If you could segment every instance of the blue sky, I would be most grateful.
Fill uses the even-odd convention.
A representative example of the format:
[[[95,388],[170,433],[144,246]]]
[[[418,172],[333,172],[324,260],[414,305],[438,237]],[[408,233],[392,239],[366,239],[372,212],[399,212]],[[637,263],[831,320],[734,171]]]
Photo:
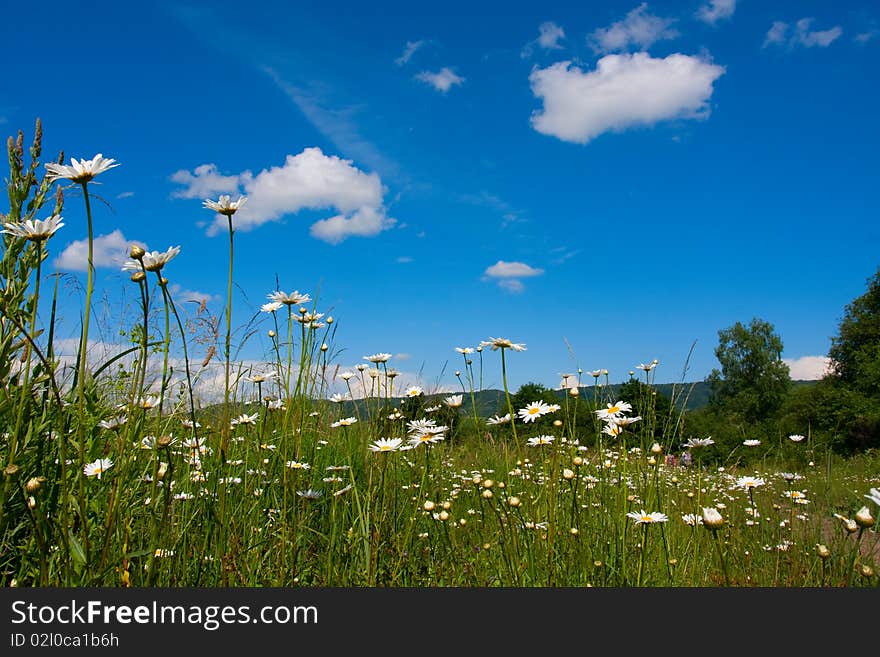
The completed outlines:
[[[657,381],[678,380],[692,342],[696,341],[687,380],[702,379],[715,365],[717,330],[756,316],[773,323],[803,377],[815,372],[847,303],[863,292],[878,263],[878,64],[880,60],[880,10],[871,2],[693,2],[472,3],[235,3],[16,3],[4,9],[0,37],[9,54],[0,102],[0,129],[30,133],[36,116],[43,118],[46,153],[89,158],[99,152],[122,163],[98,179],[95,233],[105,237],[97,281],[116,317],[135,291],[114,260],[135,239],[156,250],[179,244],[182,252],[165,270],[182,299],[207,295],[210,311],[223,313],[228,241],[200,201],[224,193],[248,194],[247,212],[237,215],[234,324],[244,326],[276,285],[317,295],[319,309],[337,318],[338,362],[347,367],[378,351],[396,354],[391,364],[427,385],[457,386],[452,373],[462,362],[454,350],[498,335],[528,345],[511,359],[511,386],[531,380],[555,387],[561,372],[608,368],[613,380],[625,380],[637,363],[660,359]],[[61,271],[83,269],[72,243],[86,236],[81,199],[68,198],[64,227],[49,243]],[[79,297],[74,292],[62,304],[67,335],[76,336]],[[246,343],[241,357],[259,361],[269,346],[262,329]],[[501,386],[497,353],[485,360],[487,385]],[[113,340],[113,322],[105,318],[102,338]]]

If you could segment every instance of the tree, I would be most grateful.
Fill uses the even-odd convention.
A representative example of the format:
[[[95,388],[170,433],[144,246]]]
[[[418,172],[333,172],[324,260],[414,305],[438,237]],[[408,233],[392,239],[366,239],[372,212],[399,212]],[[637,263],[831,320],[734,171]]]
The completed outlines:
[[[840,323],[838,335],[832,338],[832,345],[829,352],[834,377],[847,387],[868,394],[880,393],[880,268],[877,273],[868,280],[868,288],[866,292],[846,306],[844,316]]]
[[[775,333],[773,325],[758,318],[753,318],[748,327],[739,322],[718,332],[719,344],[715,351],[722,370],[714,369],[708,378],[712,391],[711,403],[715,407],[739,416],[746,421],[754,422],[769,418],[780,408],[788,393],[791,383],[788,367],[781,359],[783,344],[781,338]]]

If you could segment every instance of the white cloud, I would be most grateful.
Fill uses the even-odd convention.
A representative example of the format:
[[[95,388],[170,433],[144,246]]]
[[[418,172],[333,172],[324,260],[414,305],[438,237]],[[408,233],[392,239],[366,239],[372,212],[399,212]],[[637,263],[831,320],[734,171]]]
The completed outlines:
[[[876,29],[872,29],[858,34],[853,37],[854,41],[860,44],[864,44],[870,41],[880,35],[880,30]]]
[[[117,229],[106,235],[99,235],[93,239],[93,264],[95,268],[104,267],[121,267],[122,263],[128,258],[131,246],[136,244],[146,249],[145,243],[134,240],[128,240],[120,230]],[[54,264],[60,269],[76,271],[87,271],[88,265],[88,243],[87,238],[70,243],[56,258]]]
[[[412,358],[411,354],[407,353],[403,352],[405,353],[398,353],[394,354],[393,358],[397,361],[404,361],[409,360]]]
[[[337,244],[351,236],[371,237],[393,226],[396,220],[386,217],[383,210],[369,207],[362,207],[349,216],[339,215],[313,223],[310,229],[310,234],[317,239],[333,244]]]
[[[804,356],[796,359],[783,359],[783,362],[789,366],[791,380],[817,380],[822,378],[829,372],[830,360],[827,356]]]
[[[385,190],[377,173],[368,174],[353,166],[352,161],[326,155],[318,148],[307,148],[297,155],[287,155],[284,165],[265,169],[255,176],[248,170],[237,176],[219,176],[225,186],[229,179],[238,179],[236,187],[228,186],[226,192],[236,194],[240,184],[249,200],[234,217],[236,230],[250,230],[262,224],[305,209],[335,209],[339,214],[313,224],[310,231],[313,237],[336,244],[350,236],[372,236],[396,224],[395,220],[387,217],[383,201]],[[219,179],[214,165],[202,165],[193,172],[177,172],[177,181],[189,186],[174,195],[185,198],[201,197],[202,193],[193,193],[194,189],[202,191]],[[208,230],[208,234],[215,234],[226,229],[226,218],[218,216]]]
[[[544,269],[534,268],[522,262],[508,262],[500,260],[485,270],[484,275],[490,278],[521,278],[538,276],[544,273]]]
[[[642,3],[627,14],[623,20],[614,23],[609,27],[596,29],[588,38],[588,42],[596,53],[605,53],[630,50],[631,45],[643,50],[648,48],[657,41],[676,38],[680,33],[670,27],[676,20],[663,18],[647,13],[647,3]]]
[[[439,72],[435,72],[424,71],[416,75],[415,78],[430,85],[442,93],[446,93],[455,85],[461,85],[466,79],[459,76],[448,67],[444,67]]]
[[[118,194],[116,196],[117,199],[123,199],[133,197],[136,193],[132,191],[126,191]]]
[[[411,263],[415,260],[410,256],[400,256],[396,258],[395,262],[401,264],[406,264]]]
[[[536,45],[546,50],[551,50],[562,49],[559,41],[565,37],[565,33],[562,27],[551,21],[546,21],[539,26],[539,36],[525,45],[520,54],[523,59],[531,57]]]
[[[211,302],[219,299],[218,295],[211,294],[183,288],[178,284],[172,284],[168,287],[175,304],[190,303],[199,303],[199,304]]]
[[[411,59],[414,54],[426,44],[426,41],[422,40],[416,41],[408,41],[401,56],[395,59],[395,64],[398,66],[403,66]]]
[[[236,175],[223,175],[219,173],[216,164],[204,164],[197,167],[192,173],[186,170],[180,170],[172,174],[170,178],[171,181],[185,186],[185,188],[174,192],[172,196],[176,198],[198,198],[205,199],[214,197],[220,194],[233,194],[237,193],[242,182],[243,175],[250,175],[249,173]]]
[[[634,54],[608,55],[599,60],[594,71],[585,72],[565,60],[544,69],[534,69],[530,76],[532,91],[537,98],[543,99],[543,108],[532,113],[531,122],[536,131],[567,141],[584,144],[606,131],[621,131],[633,126],[650,126],[660,121],[681,118],[706,118],[709,114],[708,102],[713,92],[713,83],[725,72],[725,68],[696,57],[676,53],[664,58],[652,58],[647,52]]]
[[[695,14],[698,19],[712,25],[723,19],[729,19],[734,14],[736,6],[736,0],[709,0],[706,4],[702,5]]]
[[[814,18],[802,18],[796,22],[793,30],[789,31],[789,24],[782,21],[774,21],[766,34],[763,48],[772,45],[787,45],[790,49],[799,46],[808,47],[827,47],[842,35],[843,31],[839,25],[827,30],[818,30],[814,31],[810,29]]]
[[[511,262],[501,260],[490,266],[485,270],[483,280],[496,279],[499,287],[511,293],[520,293],[525,289],[523,283],[520,279],[539,276],[545,273],[543,269],[532,267],[524,263],[515,261]]]

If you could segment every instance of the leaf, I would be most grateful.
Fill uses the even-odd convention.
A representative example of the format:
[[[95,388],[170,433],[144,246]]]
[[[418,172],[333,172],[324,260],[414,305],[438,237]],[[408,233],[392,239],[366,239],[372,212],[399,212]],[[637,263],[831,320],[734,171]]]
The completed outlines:
[[[70,545],[71,553],[75,563],[79,565],[80,567],[85,566],[86,560],[85,554],[81,544],[72,531],[68,531],[68,536]]]

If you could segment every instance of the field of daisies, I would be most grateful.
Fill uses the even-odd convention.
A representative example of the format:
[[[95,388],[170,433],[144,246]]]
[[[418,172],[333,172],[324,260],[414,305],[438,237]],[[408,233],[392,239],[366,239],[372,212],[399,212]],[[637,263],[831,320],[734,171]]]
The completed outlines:
[[[206,199],[205,210],[225,218],[229,232],[229,272],[224,312],[216,321],[221,397],[209,404],[196,391],[205,362],[192,357],[188,324],[165,276],[180,248],[149,252],[133,245],[125,269],[140,305],[128,345],[101,359],[89,352],[94,277],[91,185],[96,177],[122,174],[117,161],[101,156],[42,163],[39,123],[33,145],[9,139],[8,209],[3,215],[0,311],[0,468],[0,586],[475,586],[653,586],[874,587],[880,554],[875,519],[880,507],[880,461],[871,452],[844,460],[797,434],[785,438],[788,450],[769,450],[753,439],[740,446],[761,456],[721,464],[705,457],[712,436],[684,435],[681,403],[659,407],[654,389],[657,361],[638,366],[640,380],[635,399],[610,397],[607,370],[571,373],[554,397],[515,404],[506,381],[525,345],[506,337],[476,336],[471,346],[446,345],[459,353],[461,393],[434,393],[415,387],[398,389],[390,353],[365,354],[359,366],[343,371],[334,362],[336,327],[306,292],[275,290],[262,307],[274,353],[261,367],[244,369],[233,357],[234,217],[247,198]],[[55,336],[58,286],[43,270],[57,232],[74,221],[88,230],[88,267],[79,344],[74,357],[59,354]],[[485,370],[500,373],[505,388],[497,412],[486,416],[477,405]]]

